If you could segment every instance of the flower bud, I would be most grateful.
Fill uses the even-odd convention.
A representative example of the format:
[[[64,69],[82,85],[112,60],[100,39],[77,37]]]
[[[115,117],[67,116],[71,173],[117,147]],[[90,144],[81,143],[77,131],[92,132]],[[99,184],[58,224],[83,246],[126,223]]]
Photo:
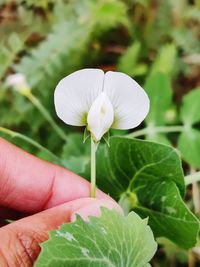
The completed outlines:
[[[16,73],[16,74],[9,75],[6,80],[6,85],[10,87],[12,87],[17,91],[22,94],[26,91],[30,90],[30,89],[28,85],[25,75],[20,73]]]
[[[114,111],[111,103],[106,93],[102,92],[95,100],[92,105],[88,113],[87,120],[87,126],[89,131],[90,131],[93,138],[95,142],[99,142],[102,137],[110,128],[113,123],[114,119]]]

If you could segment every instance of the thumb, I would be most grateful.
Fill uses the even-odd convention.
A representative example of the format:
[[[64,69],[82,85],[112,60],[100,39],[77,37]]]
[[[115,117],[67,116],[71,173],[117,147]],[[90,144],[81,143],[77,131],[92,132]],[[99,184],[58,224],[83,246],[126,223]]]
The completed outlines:
[[[117,203],[111,200],[103,199],[82,198],[67,203],[44,211],[31,216],[27,217],[15,222],[0,228],[0,266],[4,266],[27,267],[32,266],[40,251],[40,243],[48,239],[48,231],[56,228],[61,224],[75,220],[75,217],[77,213],[84,219],[87,220],[88,215],[99,216],[100,214],[100,207],[103,206],[109,209],[115,209],[121,212],[121,208],[119,207]]]

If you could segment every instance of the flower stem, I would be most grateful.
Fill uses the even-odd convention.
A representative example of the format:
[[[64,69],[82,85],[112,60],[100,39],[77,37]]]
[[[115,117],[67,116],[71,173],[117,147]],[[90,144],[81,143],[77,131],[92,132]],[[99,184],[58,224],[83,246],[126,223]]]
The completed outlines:
[[[49,155],[53,160],[54,158],[54,162],[62,165],[60,159],[54,154],[49,150],[44,147],[37,142],[30,138],[24,135],[19,133],[3,127],[0,127],[0,132],[4,133],[8,135],[13,138],[18,138],[25,141],[35,147],[41,151],[42,151]]]
[[[24,92],[23,95],[27,97],[32,104],[40,111],[43,116],[49,123],[53,128],[58,135],[62,139],[65,141],[67,141],[67,137],[64,131],[58,126],[49,113],[39,100],[32,94],[30,90],[28,90]]]
[[[174,125],[176,126],[163,126],[147,127],[145,128],[131,133],[125,136],[130,137],[138,137],[144,135],[157,133],[161,133],[178,132],[183,132],[184,130],[184,126],[178,125]]]
[[[200,171],[198,172],[196,172],[189,175],[185,176],[185,184],[186,186],[192,184],[192,183],[200,181]]]
[[[92,135],[91,137],[91,184],[90,193],[90,197],[95,198],[96,194],[96,155],[97,145],[93,140]]]

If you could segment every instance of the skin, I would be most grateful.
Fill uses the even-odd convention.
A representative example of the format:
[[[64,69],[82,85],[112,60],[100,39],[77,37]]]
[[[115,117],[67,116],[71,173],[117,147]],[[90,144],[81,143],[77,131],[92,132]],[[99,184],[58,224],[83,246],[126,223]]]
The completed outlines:
[[[89,194],[90,185],[87,181],[75,174],[63,168],[37,158],[29,154],[15,146],[0,138],[0,222],[2,227],[0,229],[0,267],[28,267],[33,265],[40,251],[40,243],[48,239],[48,231],[56,228],[63,223],[74,221],[77,213],[83,217],[86,221],[89,215],[100,216],[100,207],[104,206],[110,209],[115,209],[122,212],[119,206],[109,196],[98,190],[96,199],[88,198]],[[16,221],[4,226],[4,218],[18,219]]]

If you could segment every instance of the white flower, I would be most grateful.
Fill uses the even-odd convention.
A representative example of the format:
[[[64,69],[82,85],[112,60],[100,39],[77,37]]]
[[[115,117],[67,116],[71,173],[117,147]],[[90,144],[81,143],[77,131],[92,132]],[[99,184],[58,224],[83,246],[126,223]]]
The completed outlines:
[[[21,93],[22,92],[29,89],[25,75],[21,73],[17,73],[15,74],[9,75],[6,80],[5,84],[10,87],[12,87],[17,91]]]
[[[127,75],[123,73],[110,71],[106,73],[99,69],[83,69],[73,73],[61,80],[57,86],[55,92],[54,97],[56,112],[59,118],[67,124],[75,126],[87,126],[87,129],[90,131],[94,141],[98,142],[101,138],[110,128],[119,129],[130,129],[138,126],[144,119],[148,113],[149,109],[149,99],[147,95],[137,82]]]

